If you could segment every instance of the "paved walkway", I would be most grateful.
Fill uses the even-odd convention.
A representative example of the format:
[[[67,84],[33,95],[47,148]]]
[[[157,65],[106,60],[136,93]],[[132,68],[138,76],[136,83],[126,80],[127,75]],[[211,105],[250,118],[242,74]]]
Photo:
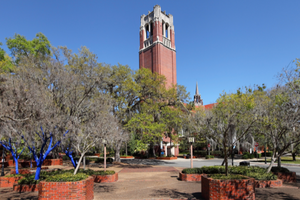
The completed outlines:
[[[169,167],[145,165],[135,165],[121,164],[117,165],[112,165],[108,167],[108,170],[114,170],[119,173],[119,181],[114,183],[94,183],[94,192],[95,200],[110,199],[120,199],[124,200],[129,199],[147,199],[151,200],[158,199],[201,199],[201,183],[197,182],[184,182],[178,180],[179,172],[184,168],[174,167]],[[300,200],[300,189],[296,189],[300,186],[300,176],[298,176],[298,184],[285,184],[284,188],[278,188],[256,189],[256,199],[259,200],[271,199],[292,200]],[[30,193],[20,193],[14,192],[10,189],[0,188],[0,200],[22,200],[24,199],[37,200],[38,192]],[[91,168],[95,170],[101,170],[101,168]]]

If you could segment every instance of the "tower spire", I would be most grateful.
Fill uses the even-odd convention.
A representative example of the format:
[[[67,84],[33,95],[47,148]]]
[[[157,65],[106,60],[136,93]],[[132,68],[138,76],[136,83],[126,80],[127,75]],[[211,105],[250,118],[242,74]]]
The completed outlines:
[[[196,81],[196,90],[195,94],[198,95],[199,95],[198,87],[198,83]]]
[[[203,100],[201,99],[201,95],[199,93],[198,88],[198,84],[196,81],[196,88],[194,98],[194,105],[197,106],[203,105]]]

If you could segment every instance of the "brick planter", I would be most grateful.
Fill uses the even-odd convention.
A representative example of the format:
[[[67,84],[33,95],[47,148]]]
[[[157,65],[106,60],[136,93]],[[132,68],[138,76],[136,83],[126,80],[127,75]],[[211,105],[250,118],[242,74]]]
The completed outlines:
[[[22,185],[14,184],[13,187],[13,191],[20,192],[37,192],[38,190],[39,184],[27,185]]]
[[[116,173],[112,175],[93,175],[94,179],[94,182],[99,183],[114,182],[118,181],[118,173]]]
[[[166,160],[175,160],[178,158],[176,157],[158,157],[155,159]]]
[[[20,161],[19,163],[23,168],[27,168],[30,167],[30,161]],[[34,161],[32,161],[32,167],[37,167],[36,162]]]
[[[179,179],[183,181],[192,182],[201,182],[201,176],[205,174],[189,174],[181,173],[180,171],[179,175]]]
[[[94,156],[96,156],[100,157],[100,153],[95,153]]]
[[[68,200],[72,199],[81,200],[90,200],[94,199],[94,179],[93,177],[89,177],[86,179],[81,181],[71,182],[49,182],[41,181],[38,188],[38,193],[39,200]]]
[[[9,165],[7,161],[4,161],[4,167],[8,167]],[[0,167],[2,167],[2,162],[0,162]]]
[[[204,175],[202,178],[201,185],[202,197],[207,200],[213,200],[234,199],[240,199],[255,200],[255,181],[253,178],[237,180],[216,180],[208,177]]]
[[[19,174],[31,174],[35,173],[35,170],[37,169],[31,168],[27,169],[19,169]],[[10,173],[12,174],[16,174],[16,170],[15,169],[11,169]],[[45,170],[49,168],[47,167],[42,167],[41,170]]]
[[[120,158],[135,158],[132,156],[120,156]]]
[[[8,161],[8,166],[10,167],[13,166],[11,167],[15,166],[15,164],[14,160],[8,160],[7,163]]]
[[[61,159],[45,159],[43,163],[44,166],[61,165],[63,165],[63,160]]]
[[[287,183],[296,182],[296,172],[273,172],[273,174],[277,175],[278,179],[281,179],[283,183]]]
[[[14,184],[17,184],[18,180],[19,180],[24,177],[0,177],[0,185],[1,189],[3,187],[13,187]]]
[[[191,157],[187,158],[187,156],[184,156],[182,157],[186,159],[191,159],[189,158]],[[197,156],[193,156],[193,158],[197,158]]]
[[[276,180],[255,180],[255,188],[259,188],[274,187],[281,187],[282,185],[282,180],[278,179]]]

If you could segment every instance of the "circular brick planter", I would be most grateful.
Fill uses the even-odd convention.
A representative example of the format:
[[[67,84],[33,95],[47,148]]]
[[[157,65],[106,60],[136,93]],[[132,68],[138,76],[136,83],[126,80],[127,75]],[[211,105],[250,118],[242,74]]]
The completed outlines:
[[[283,183],[288,183],[297,182],[296,179],[296,172],[273,172],[273,174],[277,175],[278,179],[281,179]]]
[[[201,181],[201,185],[202,197],[207,200],[226,199],[240,199],[255,200],[255,181],[253,178],[237,180],[218,180],[210,178],[205,175],[203,175]]]
[[[0,177],[0,185],[1,189],[3,187],[13,187],[13,185],[18,183],[18,180],[22,179],[24,177]]]
[[[92,200],[94,197],[94,179],[93,177],[89,177],[86,179],[81,181],[71,182],[48,182],[42,181],[39,183],[38,192],[38,199],[41,200],[58,200],[56,199],[63,200],[69,200],[74,199],[79,200]]]
[[[120,158],[135,158],[132,156],[120,156]]]
[[[274,187],[281,187],[282,185],[282,180],[278,179],[276,180],[255,180],[255,188],[259,188]]]
[[[181,173],[180,171],[179,175],[179,179],[182,181],[193,182],[201,182],[201,176],[205,174],[189,174]]]
[[[156,159],[163,160],[175,160],[178,158],[176,157],[156,157]]]
[[[94,182],[99,183],[115,182],[118,181],[118,173],[116,173],[112,175],[93,175],[94,181]]]
[[[14,184],[13,186],[13,190],[17,192],[37,192],[38,190],[39,184],[27,185],[22,185]]]

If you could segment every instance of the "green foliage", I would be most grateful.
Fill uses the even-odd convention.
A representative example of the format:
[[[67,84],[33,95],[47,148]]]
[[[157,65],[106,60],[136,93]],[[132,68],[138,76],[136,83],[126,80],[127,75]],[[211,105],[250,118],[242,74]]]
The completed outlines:
[[[61,174],[54,175],[50,177],[50,176],[45,179],[46,182],[71,182],[80,181],[85,179],[88,178],[88,175],[83,173],[78,173],[75,175],[72,173],[67,173],[69,172]]]
[[[185,168],[187,169],[183,169],[182,172],[182,173],[189,174],[202,174],[203,173],[203,169],[201,168]]]
[[[284,172],[282,173],[286,172],[290,172],[289,169],[282,167],[272,167],[271,170],[273,172]]]
[[[246,154],[244,154],[243,156],[242,154],[242,159],[248,159],[250,157]]]
[[[10,49],[11,53],[15,59],[16,63],[20,62],[19,61],[22,56],[28,57],[32,55],[36,58],[42,57],[41,58],[51,54],[51,45],[49,41],[46,36],[42,33],[37,33],[35,38],[31,41],[26,39],[25,37],[18,34],[15,34],[13,38],[6,38],[7,42],[6,43],[8,48]]]
[[[214,155],[206,155],[205,158],[207,159],[214,158]]]
[[[6,177],[23,177],[25,175],[19,174],[10,174],[8,175],[4,176]]]
[[[18,181],[18,184],[21,185],[31,185],[38,184],[38,183],[46,178],[45,176],[40,175],[40,179],[39,180],[35,180],[35,175],[28,175]]]
[[[223,174],[211,174],[213,175],[208,175],[210,178],[224,180],[234,180],[232,179],[237,180],[243,179],[247,179],[249,178],[241,175],[234,174],[230,174],[227,176]]]

